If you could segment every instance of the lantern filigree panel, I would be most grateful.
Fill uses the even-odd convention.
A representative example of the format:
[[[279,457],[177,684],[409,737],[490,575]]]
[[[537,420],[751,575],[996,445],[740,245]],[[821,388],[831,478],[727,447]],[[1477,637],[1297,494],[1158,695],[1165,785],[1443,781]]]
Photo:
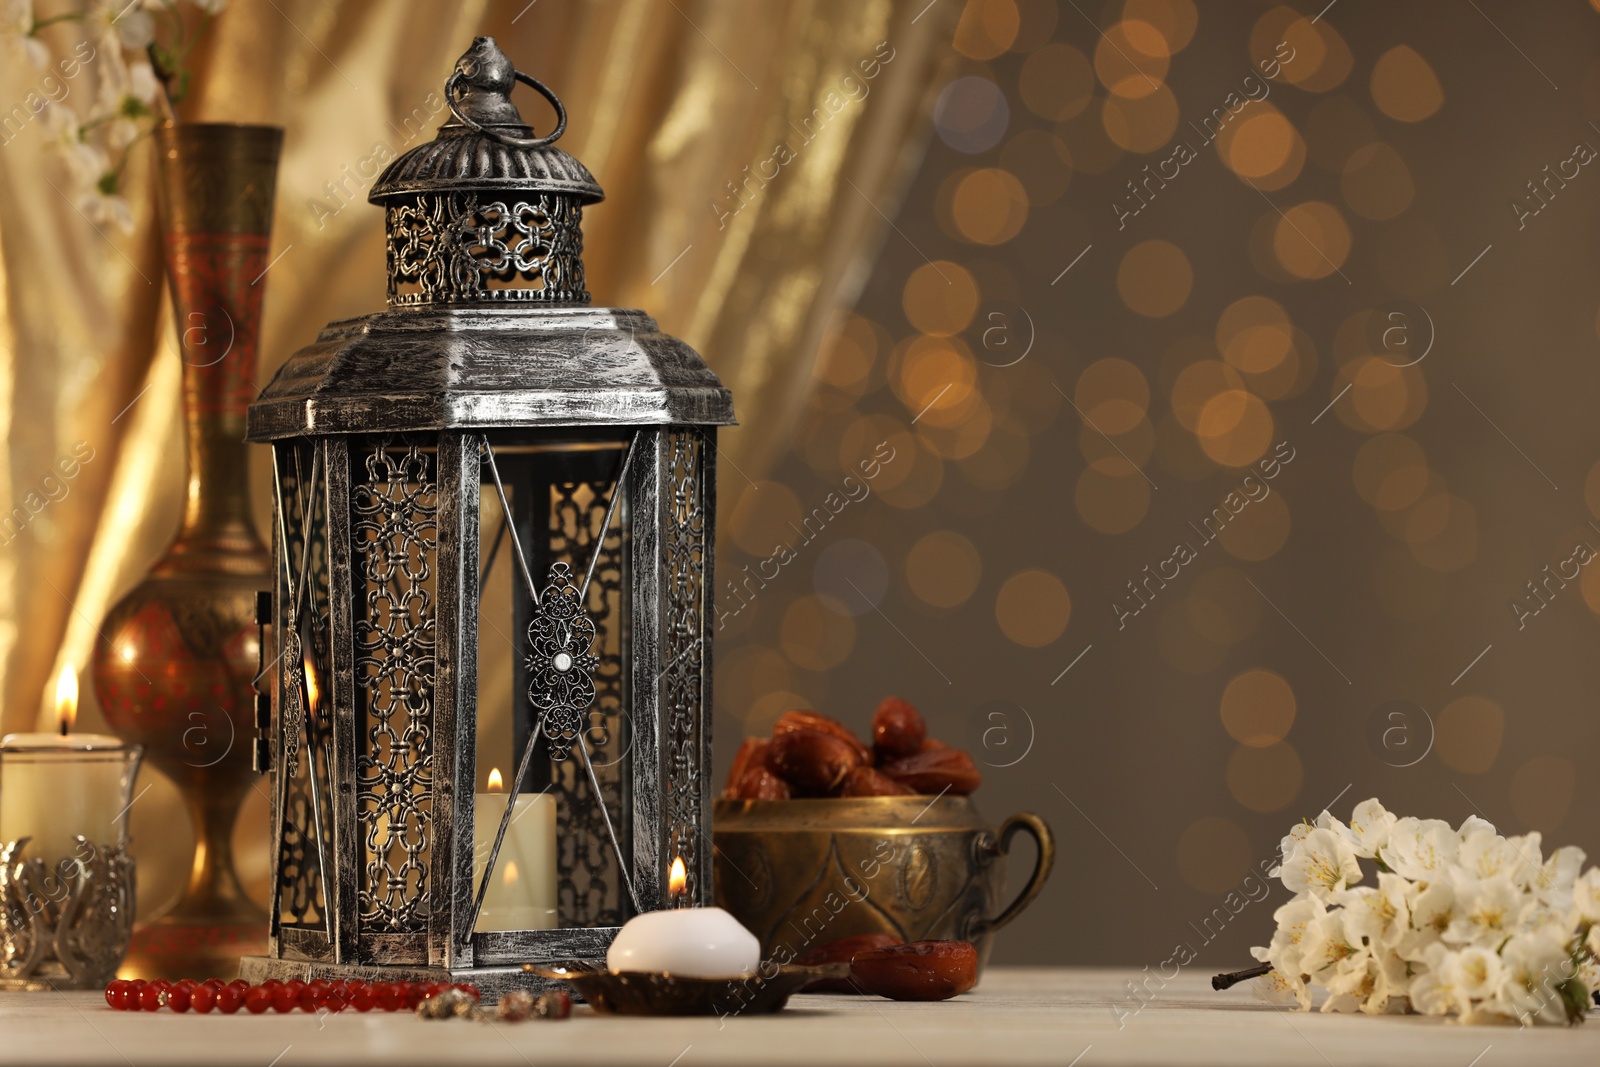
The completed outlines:
[[[387,440],[352,448],[350,484],[356,719],[359,731],[356,764],[359,883],[357,910],[362,933],[426,933],[430,911],[429,865],[433,807],[433,719],[436,673],[436,583],[439,493],[436,452],[419,442]]]
[[[707,549],[707,494],[712,491],[706,432],[675,429],[667,434],[663,454],[665,489],[662,518],[661,565],[664,586],[661,651],[661,707],[667,835],[670,852],[684,860],[689,882],[688,900],[710,886],[709,828],[705,825],[711,774],[709,732],[704,728],[711,707],[705,681],[709,676],[707,593],[710,564]]]
[[[282,928],[327,933],[324,865],[333,855],[329,706],[331,667],[330,587],[325,466],[315,445],[301,442],[275,446],[276,487],[282,521],[273,530],[274,551],[280,555],[277,603],[279,751],[275,754],[281,815],[276,834],[274,911]]]
[[[540,194],[528,200],[481,200],[475,192],[423,196],[387,209],[389,301],[392,306],[486,300],[588,303],[581,257],[581,205],[571,197],[553,193]]]

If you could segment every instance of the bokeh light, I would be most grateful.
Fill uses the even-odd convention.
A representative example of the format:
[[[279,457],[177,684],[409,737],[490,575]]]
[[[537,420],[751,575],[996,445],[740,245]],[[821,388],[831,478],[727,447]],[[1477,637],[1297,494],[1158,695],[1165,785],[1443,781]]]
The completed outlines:
[[[1416,50],[1406,45],[1397,45],[1380,56],[1373,68],[1370,85],[1373,101],[1387,117],[1404,122],[1418,122],[1435,114],[1444,103],[1442,88],[1431,66]]]
[[[1198,24],[1198,10],[1193,0],[1125,0],[1123,7],[1123,18],[1151,25],[1162,36],[1167,54],[1173,54],[1182,50],[1190,43]]]
[[[1374,507],[1387,511],[1396,511],[1414,504],[1427,487],[1429,470],[1423,450],[1414,440],[1399,434],[1387,433],[1371,438],[1358,451],[1353,469],[1354,484],[1361,498]]]
[[[1101,32],[1095,49],[1094,66],[1097,77],[1111,94],[1128,98],[1139,98],[1158,91],[1167,72],[1170,54],[1165,37],[1151,24],[1135,19],[1124,19]]]
[[[1016,236],[1027,221],[1029,209],[1029,197],[1021,181],[1008,171],[998,168],[979,168],[968,173],[957,183],[952,196],[950,208],[955,227],[962,237],[974,243],[985,245],[1000,245]]]
[[[1106,434],[1117,435],[1130,431],[1144,419],[1149,400],[1149,388],[1142,371],[1129,361],[1117,358],[1097,360],[1080,373],[1074,392],[1074,402],[1092,428]]]
[[[940,337],[947,337],[962,332],[971,321],[979,302],[977,287],[972,275],[962,266],[947,260],[937,260],[925,264],[912,272],[904,286],[902,303],[908,322],[924,333]]]
[[[780,640],[785,656],[797,666],[815,672],[828,671],[844,662],[854,648],[856,637],[856,625],[850,614],[839,611],[834,604],[814,595],[804,595],[793,601],[784,613],[780,629]]]
[[[883,555],[874,545],[856,538],[843,538],[828,545],[819,553],[813,571],[813,583],[817,595],[825,600],[829,607],[852,616],[858,616],[873,610],[882,602],[889,586],[889,571]],[[811,528],[806,522],[812,517],[808,515],[796,537],[802,541]]]
[[[1021,21],[1020,13],[1014,0],[968,0],[960,18],[954,37],[953,46],[961,55],[978,60],[988,60],[999,56],[1010,48],[1018,33]]]
[[[1009,105],[1004,94],[991,79],[977,75],[969,75],[955,79],[940,92],[934,107],[934,127],[942,141],[957,151],[969,154],[987,152],[1002,140],[1009,124]]]
[[[1369,219],[1383,221],[1396,217],[1409,207],[1415,195],[1415,186],[1409,169],[1399,154],[1387,144],[1376,142],[1359,148],[1349,156],[1342,173],[1341,188],[1345,202],[1356,214]]]
[[[982,560],[977,548],[967,537],[953,530],[935,530],[921,537],[911,548],[906,557],[905,570],[907,581],[914,594],[925,603],[935,607],[950,608],[966,602],[976,590],[982,573]]]
[[[1167,241],[1152,239],[1136,244],[1125,253],[1119,265],[1117,276],[1118,291],[1125,304],[1132,310],[1147,317],[1156,318],[1168,316],[1180,309],[1188,299],[1193,283],[1193,272],[1187,257],[1179,247]]]
[[[1179,110],[1176,98],[1167,86],[1159,85],[1154,91],[1135,97],[1108,95],[1102,103],[1101,119],[1108,138],[1116,145],[1130,152],[1141,153],[1155,152],[1168,144],[1178,124]]]
[[[1001,630],[1010,640],[1024,647],[1037,648],[1053,643],[1064,631],[1071,615],[1071,602],[1067,589],[1056,576],[1042,569],[1027,569],[1014,574],[1003,583],[996,598],[995,614]]]
[[[1150,501],[1150,487],[1144,476],[1134,467],[1124,460],[1118,470],[1115,464],[1091,464],[1080,473],[1075,492],[1075,504],[1080,516],[1087,525],[1101,533],[1118,534],[1137,526],[1148,512]]]
[[[1348,257],[1351,249],[1352,235],[1341,214],[1336,207],[1323,201],[1309,201],[1288,208],[1278,215],[1273,238],[1273,250],[1279,264],[1293,277],[1310,280],[1323,278],[1338,271]]]
[[[1282,492],[1274,492],[1270,495],[1250,503],[1223,528],[1217,538],[1224,550],[1237,559],[1254,562],[1264,560],[1276,554],[1286,544],[1291,528],[1291,514]]]
[[[1242,572],[1227,566],[1219,566],[1207,571],[1198,578],[1185,601],[1185,609],[1192,627],[1223,644],[1237,645],[1254,632],[1261,618],[1263,602],[1259,594],[1252,588]]]
[[[1220,713],[1223,724],[1229,735],[1242,744],[1258,748],[1276,744],[1286,737],[1295,719],[1296,703],[1292,687],[1279,673],[1263,668],[1256,668],[1241,672],[1230,681],[1223,691],[1220,702]]]
[[[1095,84],[1095,71],[1086,55],[1070,45],[1058,42],[1047,45],[1032,53],[1024,63],[1019,78],[1019,94],[1026,106],[1038,116],[1049,121],[1062,122],[1073,118],[1083,112],[1092,98]]]
[[[1297,130],[1273,103],[1265,101],[1253,105],[1221,130],[1216,142],[1219,155],[1225,165],[1242,179],[1257,188],[1270,191],[1284,188],[1298,177],[1306,156],[1305,144]]]
[[[1274,421],[1270,411],[1262,400],[1246,390],[1232,389],[1215,394],[1200,411],[1196,431],[1201,446],[1209,458],[1221,465],[1231,467],[1244,467],[1253,463],[1265,453],[1274,435]]]
[[[1287,313],[1281,304],[1265,296],[1248,296],[1235,301],[1225,309],[1219,319],[1216,334],[1216,344],[1228,363],[1239,371],[1254,374],[1263,374],[1280,365],[1293,349],[1293,329]]]

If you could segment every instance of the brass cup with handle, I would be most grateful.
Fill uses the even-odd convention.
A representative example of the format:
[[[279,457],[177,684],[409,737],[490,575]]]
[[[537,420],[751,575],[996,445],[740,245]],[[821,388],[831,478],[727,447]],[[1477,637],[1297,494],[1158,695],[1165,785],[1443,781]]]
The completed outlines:
[[[763,958],[783,962],[843,936],[883,932],[905,940],[960,939],[975,943],[981,971],[989,956],[995,932],[1014,920],[1040,892],[1054,863],[1054,835],[1041,817],[1024,811],[995,826],[983,819],[969,796],[767,800],[718,800],[714,812],[716,902],[737,917],[761,940]],[[1032,837],[1038,850],[1034,867],[1020,891],[1005,903],[1006,858],[1018,833]]]

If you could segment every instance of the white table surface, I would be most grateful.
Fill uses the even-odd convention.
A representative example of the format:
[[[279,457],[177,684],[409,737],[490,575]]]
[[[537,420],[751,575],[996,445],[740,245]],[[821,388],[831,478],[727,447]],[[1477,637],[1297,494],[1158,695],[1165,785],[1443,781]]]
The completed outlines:
[[[1113,1004],[1132,1010],[1125,983],[1135,974],[1111,970],[996,968],[974,994],[936,1004],[894,1003],[875,998],[798,995],[780,1015],[726,1020],[598,1016],[580,1006],[569,1021],[484,1024],[461,1020],[425,1021],[405,1013],[220,1015],[113,1012],[98,993],[0,993],[0,1063],[124,1064],[130,1067],[199,1063],[281,1067],[315,1064],[593,1066],[624,1064],[658,1067],[855,1064],[877,1067],[956,1067],[968,1064],[1133,1064],[1296,1065],[1300,1067],[1377,1065],[1483,1067],[1600,1063],[1600,1021],[1572,1029],[1465,1026],[1417,1017],[1371,1017],[1293,1013],[1261,1002],[1247,987],[1214,994],[1205,975],[1183,973],[1119,1027]]]

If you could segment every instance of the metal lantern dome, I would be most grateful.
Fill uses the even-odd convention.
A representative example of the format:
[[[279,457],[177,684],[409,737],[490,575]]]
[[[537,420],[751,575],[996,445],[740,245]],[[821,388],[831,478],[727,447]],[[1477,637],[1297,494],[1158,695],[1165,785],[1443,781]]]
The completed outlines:
[[[386,213],[388,310],[334,323],[286,362],[249,410],[248,437],[273,449],[275,584],[260,621],[271,630],[258,713],[257,767],[274,771],[270,955],[245,958],[245,978],[350,977],[473,981],[487,992],[540,985],[520,963],[601,956],[623,922],[638,911],[711,902],[711,666],[716,427],[734,423],[730,394],[697,354],[640,311],[589,307],[582,261],[581,212],[604,196],[588,169],[553,144],[567,125],[561,101],[480,36],[445,83],[454,120],[387,167],[368,197]],[[537,137],[509,99],[517,80],[542,92],[559,116],[552,133]],[[530,830],[540,805],[555,807],[553,842]],[[678,857],[687,868],[687,893],[669,894],[667,874]]]

